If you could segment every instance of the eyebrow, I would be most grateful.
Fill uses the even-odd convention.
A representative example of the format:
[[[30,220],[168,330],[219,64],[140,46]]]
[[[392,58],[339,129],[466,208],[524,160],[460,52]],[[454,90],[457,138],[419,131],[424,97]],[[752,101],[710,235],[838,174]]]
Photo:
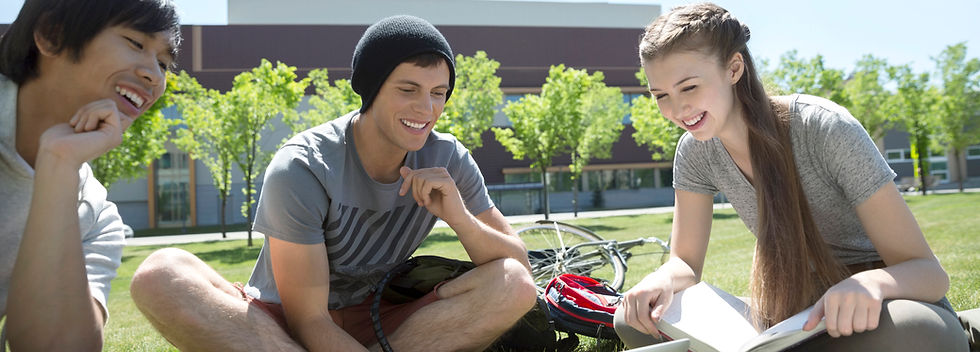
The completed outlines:
[[[699,77],[699,76],[694,75],[696,76],[689,76],[685,78],[682,79],[673,85],[675,87],[682,84],[687,81]],[[651,87],[650,90],[651,91],[660,91],[660,89]]]

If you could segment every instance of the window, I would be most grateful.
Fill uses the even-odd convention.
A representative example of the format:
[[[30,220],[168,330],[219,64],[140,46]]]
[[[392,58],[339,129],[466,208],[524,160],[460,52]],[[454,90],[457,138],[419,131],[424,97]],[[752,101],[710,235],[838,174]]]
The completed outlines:
[[[912,161],[910,149],[889,149],[885,151],[886,160],[889,162],[895,162]]]
[[[980,145],[972,145],[974,146],[969,146],[966,150],[966,155],[967,159],[980,159]]]

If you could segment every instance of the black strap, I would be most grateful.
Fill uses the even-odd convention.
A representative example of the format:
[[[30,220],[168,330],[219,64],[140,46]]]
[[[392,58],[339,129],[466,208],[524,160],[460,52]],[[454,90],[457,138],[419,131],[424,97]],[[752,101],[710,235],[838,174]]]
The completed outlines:
[[[393,351],[383,331],[380,316],[380,305],[382,298],[382,293],[397,271],[398,270],[392,270],[387,273],[385,277],[381,280],[375,288],[374,293],[373,301],[370,308],[370,312],[375,334],[378,340],[379,345],[384,352],[393,352]]]

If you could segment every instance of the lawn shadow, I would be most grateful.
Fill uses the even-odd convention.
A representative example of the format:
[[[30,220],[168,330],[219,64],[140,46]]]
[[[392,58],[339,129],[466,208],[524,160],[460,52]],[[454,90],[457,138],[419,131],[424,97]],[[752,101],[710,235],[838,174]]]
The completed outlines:
[[[224,264],[237,264],[245,262],[252,262],[256,260],[261,249],[262,248],[257,246],[249,247],[243,246],[237,248],[227,249],[196,253],[195,255],[204,261],[217,261]]]
[[[588,226],[581,226],[583,227],[590,230],[590,231],[601,234],[601,233],[615,231],[623,230],[624,228],[623,227],[603,225],[592,225]]]
[[[428,235],[424,241],[420,244],[419,248],[425,248],[441,242],[453,242],[458,241],[458,237],[454,235],[450,234],[446,232],[436,232]]]
[[[713,219],[718,220],[736,218],[738,217],[738,215],[734,213],[713,213],[712,216]]]
[[[720,220],[736,218],[739,216],[735,213],[717,213],[717,212],[712,214],[712,219],[716,220]],[[670,224],[673,222],[673,215],[671,215],[662,220],[663,223]]]

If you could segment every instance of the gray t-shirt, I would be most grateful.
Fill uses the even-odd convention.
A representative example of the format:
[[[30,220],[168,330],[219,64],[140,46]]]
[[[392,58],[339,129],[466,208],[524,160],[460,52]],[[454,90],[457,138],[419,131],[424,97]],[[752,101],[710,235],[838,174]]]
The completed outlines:
[[[5,315],[11,275],[26,224],[34,185],[34,170],[16,151],[16,117],[17,85],[0,74],[0,318]],[[77,209],[89,292],[108,314],[106,302],[110,289],[110,282],[116,275],[125,243],[123,231],[123,223],[114,203],[107,200],[107,191],[93,175],[87,162],[79,170],[79,185]]]
[[[794,156],[805,194],[818,229],[834,255],[845,265],[880,259],[856,213],[856,207],[893,179],[896,174],[892,171],[863,127],[846,109],[826,99],[807,95],[793,95],[777,98],[789,103],[791,118],[791,131]],[[712,195],[723,192],[747,227],[755,234],[757,226],[758,214],[755,190],[740,171],[718,138],[700,142],[686,133],[679,140],[674,162],[674,189]]]
[[[305,131],[290,139],[276,154],[267,169],[257,208],[254,230],[275,238],[299,244],[325,243],[328,258],[330,279],[329,309],[337,309],[362,302],[373,288],[390,269],[409,258],[430,231],[437,219],[423,207],[418,206],[410,192],[404,196],[397,195],[403,179],[390,184],[382,184],[371,179],[363,168],[353,142],[352,122],[357,113],[353,112],[342,117]],[[403,164],[414,169],[444,166],[455,181],[466,206],[472,214],[479,214],[493,206],[479,169],[467,149],[449,134],[432,132],[421,149],[407,154]],[[281,302],[274,280],[267,241],[262,249],[246,289],[248,293],[265,302]]]

